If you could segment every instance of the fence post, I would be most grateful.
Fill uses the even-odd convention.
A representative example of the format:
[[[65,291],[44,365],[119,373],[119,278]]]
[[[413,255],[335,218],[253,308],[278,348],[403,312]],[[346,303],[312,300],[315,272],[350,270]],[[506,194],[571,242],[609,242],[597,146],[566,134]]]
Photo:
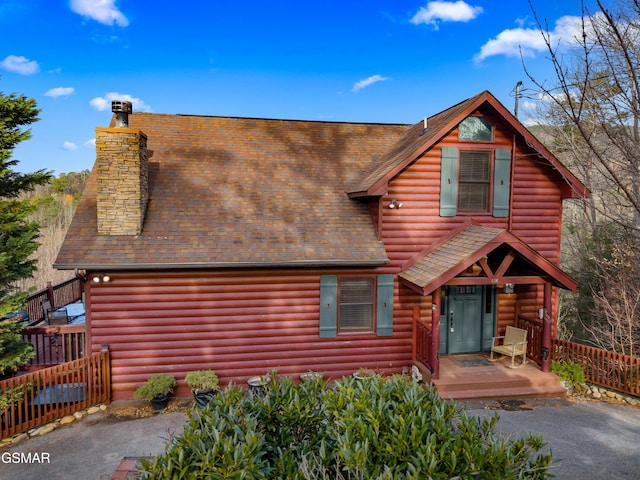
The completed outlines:
[[[103,387],[105,394],[106,398],[105,403],[110,403],[111,399],[111,380],[110,359],[109,344],[101,344],[101,351],[104,355],[103,358]]]
[[[46,285],[47,295],[48,300],[50,304],[54,309],[58,306],[56,304],[55,306],[54,295],[54,291],[53,286],[51,281],[48,281]]]

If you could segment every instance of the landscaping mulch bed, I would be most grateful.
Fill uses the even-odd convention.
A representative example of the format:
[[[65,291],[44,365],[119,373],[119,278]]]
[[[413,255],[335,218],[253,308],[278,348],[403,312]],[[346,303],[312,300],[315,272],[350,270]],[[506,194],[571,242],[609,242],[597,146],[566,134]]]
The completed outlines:
[[[194,402],[192,398],[172,398],[166,409],[159,413],[154,412],[149,402],[115,402],[109,405],[104,413],[109,418],[118,421],[130,420],[140,418],[152,417],[159,414],[177,412],[183,412],[189,409],[193,406]]]

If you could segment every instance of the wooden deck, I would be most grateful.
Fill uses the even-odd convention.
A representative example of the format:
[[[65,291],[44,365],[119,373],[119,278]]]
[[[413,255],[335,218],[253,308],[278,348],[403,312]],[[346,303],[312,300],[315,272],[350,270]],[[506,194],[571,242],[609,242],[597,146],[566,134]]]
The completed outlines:
[[[528,362],[524,367],[512,369],[507,366],[509,362],[509,358],[493,363],[488,362],[488,355],[477,355],[473,356],[444,356],[440,358],[440,379],[431,381],[437,387],[441,398],[459,400],[473,399],[547,397],[566,397],[566,391],[560,384],[560,380],[555,374],[542,372],[534,363]]]

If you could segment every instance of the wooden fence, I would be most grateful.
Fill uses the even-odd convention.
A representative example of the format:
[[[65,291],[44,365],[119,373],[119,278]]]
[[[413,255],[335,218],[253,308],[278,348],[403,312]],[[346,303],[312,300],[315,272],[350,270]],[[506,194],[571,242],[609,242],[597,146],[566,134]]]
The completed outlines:
[[[102,402],[108,402],[111,396],[110,367],[110,352],[106,349],[91,356],[33,372],[23,374],[0,381],[0,438],[20,433]]]
[[[575,343],[554,339],[552,343],[552,360],[577,363],[582,366],[588,382],[635,396],[640,396],[640,357],[633,357]]]
[[[22,332],[24,341],[33,345],[35,353],[35,357],[30,360],[23,368],[30,371],[37,369],[44,368],[75,360],[83,357],[85,352],[85,324],[80,325],[68,325],[54,326],[46,325],[29,327],[25,327]]]
[[[44,320],[44,313],[41,302],[48,299],[53,308],[57,308],[81,300],[84,289],[84,280],[77,276],[66,281],[56,285],[52,285],[48,283],[46,288],[32,294],[27,297],[27,304],[25,308],[29,316],[29,325],[34,325]]]

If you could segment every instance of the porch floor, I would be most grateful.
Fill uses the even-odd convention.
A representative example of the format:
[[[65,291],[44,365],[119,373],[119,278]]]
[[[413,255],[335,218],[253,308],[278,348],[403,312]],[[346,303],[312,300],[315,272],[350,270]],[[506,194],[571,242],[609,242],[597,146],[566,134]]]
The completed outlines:
[[[461,357],[457,356],[446,356],[440,357],[440,378],[432,381],[442,398],[456,400],[475,399],[545,397],[566,397],[566,391],[560,384],[559,378],[553,373],[542,372],[538,366],[530,361],[523,367],[513,369],[508,367],[510,360],[508,358],[492,363],[483,360],[488,360],[489,355],[478,355],[468,356]],[[476,359],[480,361],[460,362],[461,358],[468,360]],[[475,366],[460,366],[464,363],[468,363]]]

